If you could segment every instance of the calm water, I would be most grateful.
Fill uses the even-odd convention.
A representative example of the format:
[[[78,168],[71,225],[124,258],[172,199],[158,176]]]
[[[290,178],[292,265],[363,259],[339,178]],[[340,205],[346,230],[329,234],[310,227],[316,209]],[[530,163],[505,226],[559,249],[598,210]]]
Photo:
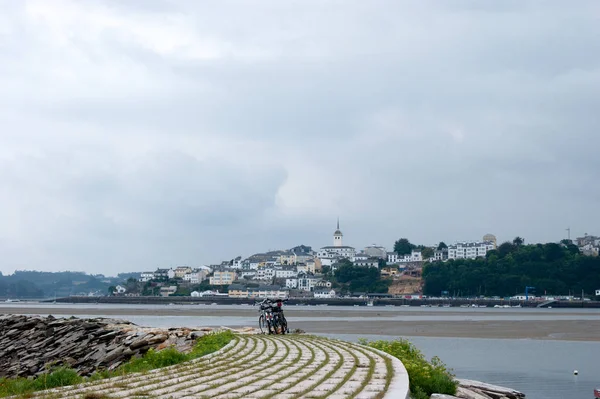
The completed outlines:
[[[528,399],[593,399],[593,388],[600,386],[600,370],[598,359],[600,355],[600,342],[550,341],[514,339],[435,338],[423,337],[409,337],[411,341],[429,358],[437,355],[449,366],[458,377],[477,380],[509,387],[525,392]],[[381,339],[393,339],[397,337],[373,335],[369,336],[346,334],[329,334],[325,336],[354,341],[361,337],[374,340]],[[578,376],[573,375],[574,370],[580,371]]]
[[[527,399],[593,399],[593,388],[600,386],[600,342],[551,341],[544,340],[409,337],[411,341],[428,357],[438,356],[451,368],[458,377],[473,379],[514,388],[527,394]],[[255,307],[219,305],[177,305],[171,306],[157,305],[31,304],[0,304],[0,314],[3,307],[35,307],[48,308],[48,315],[59,309],[106,309],[108,315],[111,309],[131,309],[131,315],[121,316],[104,316],[130,320],[138,325],[156,327],[256,325]],[[352,313],[368,311],[378,315],[364,320],[435,320],[440,321],[483,320],[600,320],[600,309],[578,309],[572,314],[565,310],[549,309],[547,313],[540,314],[540,310],[526,309],[402,308],[399,315],[399,308],[354,308],[329,306],[319,310],[340,310],[344,315],[331,319],[355,321],[363,320]],[[179,310],[197,309],[200,315],[203,309],[246,309],[249,316],[190,316],[176,315]],[[376,335],[330,334],[326,336],[355,341],[361,337],[371,339],[393,339],[397,337]],[[136,309],[156,309],[165,310],[167,307],[174,316],[154,316],[136,315]],[[312,321],[322,321],[323,317],[294,317],[290,315],[288,320],[293,328],[293,322]],[[100,317],[96,315],[77,315],[77,317]],[[302,309],[318,309],[319,307],[298,307]],[[573,376],[573,370],[579,370],[579,376]]]

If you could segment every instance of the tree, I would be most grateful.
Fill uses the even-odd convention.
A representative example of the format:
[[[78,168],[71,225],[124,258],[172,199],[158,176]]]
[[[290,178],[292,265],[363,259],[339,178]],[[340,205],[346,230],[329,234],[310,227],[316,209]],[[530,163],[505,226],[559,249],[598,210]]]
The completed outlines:
[[[416,246],[412,244],[411,244],[409,240],[405,238],[401,238],[395,242],[394,247],[394,252],[398,253],[400,255],[406,255],[411,254],[412,250],[416,248]]]
[[[518,247],[524,244],[524,239],[518,236],[513,239],[513,244]]]
[[[434,252],[433,248],[429,247],[424,247],[421,251],[422,257],[425,261],[426,260],[433,257],[434,256]]]
[[[437,250],[441,250],[449,248],[448,247],[443,241],[438,244]]]
[[[114,294],[114,290],[115,292],[116,288],[115,286],[109,286],[108,288],[108,292],[109,296],[115,295]]]

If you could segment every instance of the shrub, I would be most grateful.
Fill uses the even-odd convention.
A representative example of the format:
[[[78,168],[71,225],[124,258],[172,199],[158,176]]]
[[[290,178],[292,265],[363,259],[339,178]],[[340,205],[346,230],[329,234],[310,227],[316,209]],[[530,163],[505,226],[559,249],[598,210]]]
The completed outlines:
[[[441,360],[437,357],[432,358],[430,363],[427,361],[422,353],[410,342],[404,339],[399,339],[391,341],[386,341],[382,340],[374,341],[360,340],[360,343],[380,350],[400,359],[406,368],[409,375],[411,396],[415,399],[428,399],[431,394],[436,393],[454,395],[456,391],[457,384],[454,377]]]

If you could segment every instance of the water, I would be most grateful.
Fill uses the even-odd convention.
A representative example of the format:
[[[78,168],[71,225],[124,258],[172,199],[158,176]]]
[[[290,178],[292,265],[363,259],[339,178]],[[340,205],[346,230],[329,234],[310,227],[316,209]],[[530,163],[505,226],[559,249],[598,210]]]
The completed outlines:
[[[600,385],[600,369],[597,364],[600,353],[600,342],[555,341],[518,339],[437,338],[423,337],[408,337],[422,351],[427,358],[438,356],[451,368],[457,377],[477,380],[508,387],[524,392],[528,399],[593,399],[593,389]],[[375,335],[331,334],[322,335],[356,342],[360,337],[372,340],[383,339],[393,339],[397,337]],[[578,376],[573,375],[574,370],[580,371]]]
[[[593,388],[600,386],[600,368],[597,361],[600,356],[600,342],[586,342],[543,340],[410,337],[411,341],[429,358],[437,355],[449,366],[458,377],[472,379],[514,388],[527,394],[527,399],[593,399]],[[105,316],[129,320],[139,325],[165,328],[172,327],[256,325],[256,308],[249,306],[213,305],[139,305],[18,303],[20,304],[0,304],[0,314],[3,308],[37,308],[46,314],[59,313],[58,309],[77,311],[77,317],[101,317],[91,313],[106,310]],[[466,321],[471,320],[563,320],[568,321],[600,319],[600,309],[547,310],[533,309],[457,308],[423,308],[339,307],[330,306],[326,307],[297,307],[304,310],[332,311],[331,320],[363,322],[378,320]],[[369,339],[394,339],[396,336],[364,335],[336,333],[322,335],[353,341],[361,337]],[[288,319],[291,327],[304,321],[325,321],[325,317],[295,317],[289,314]],[[206,315],[206,310],[245,310],[235,315]],[[196,310],[198,315],[178,315],[178,312]],[[131,314],[113,316],[111,311],[117,309]],[[161,315],[142,315],[141,311],[159,311]],[[367,318],[361,317],[359,312],[369,312],[375,315]],[[574,370],[580,371],[578,376],[573,375]],[[166,309],[172,315],[164,316]],[[88,308],[91,314],[84,314]]]

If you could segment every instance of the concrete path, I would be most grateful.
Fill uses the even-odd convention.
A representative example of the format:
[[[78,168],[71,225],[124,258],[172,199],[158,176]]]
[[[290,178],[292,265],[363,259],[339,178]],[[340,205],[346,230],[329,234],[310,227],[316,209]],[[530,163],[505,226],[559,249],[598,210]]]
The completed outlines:
[[[405,369],[399,361],[380,352],[359,345],[316,337],[298,335],[280,336],[250,335],[237,337],[220,351],[193,361],[144,373],[137,373],[70,387],[36,393],[32,397],[41,398],[90,399],[113,398],[151,398],[270,399],[320,398],[341,399],[381,399],[385,398],[404,399],[408,392],[408,379]]]

